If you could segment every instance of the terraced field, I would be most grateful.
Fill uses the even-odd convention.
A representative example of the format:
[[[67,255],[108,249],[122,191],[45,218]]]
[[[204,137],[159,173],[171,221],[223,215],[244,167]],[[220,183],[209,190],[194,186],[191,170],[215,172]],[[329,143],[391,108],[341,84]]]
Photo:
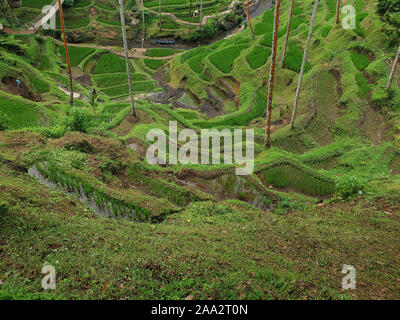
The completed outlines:
[[[69,105],[69,83],[63,43],[46,34],[0,34],[0,253],[4,253],[0,263],[0,297],[61,298],[136,299],[162,298],[167,299],[309,299],[399,298],[399,252],[398,248],[400,188],[400,72],[396,71],[392,88],[388,91],[386,85],[396,48],[390,45],[373,2],[350,1],[358,11],[356,29],[346,30],[335,24],[335,1],[321,1],[309,50],[294,128],[289,128],[313,3],[312,0],[295,1],[287,55],[284,61],[281,54],[287,29],[289,1],[282,3],[278,37],[278,50],[271,120],[271,148],[265,147],[265,125],[274,15],[271,9],[253,20],[254,38],[248,25],[234,34],[189,50],[170,47],[130,48],[128,65],[134,92],[134,115],[129,97],[128,77],[122,48],[117,45],[100,45],[89,40],[69,44],[75,100]],[[208,130],[254,130],[254,142],[238,139],[235,152],[245,155],[251,146],[254,150],[254,172],[243,177],[236,174],[239,164],[223,164],[225,155],[218,154],[212,144],[204,145],[199,155],[214,163],[151,164],[146,157],[150,146],[149,132],[154,129],[165,131],[166,148],[158,150],[157,158],[177,159],[177,149],[188,147],[185,133],[199,134]],[[121,33],[115,0],[81,0],[65,10],[67,30],[83,34],[89,30],[99,30],[98,40],[104,40],[107,32],[117,40]],[[162,1],[162,33],[158,33],[158,1],[145,0],[147,33],[157,36],[198,30],[199,17],[193,18],[189,13],[199,8],[199,1],[178,0]],[[55,292],[43,292],[35,276],[44,260],[64,268]],[[345,291],[340,288],[342,264],[353,264],[357,269],[357,290]],[[48,1],[26,1],[16,12],[22,21],[30,21]],[[226,10],[231,1],[205,0],[203,14],[210,15]],[[132,6],[141,6],[134,1],[126,1],[126,13],[130,18]],[[140,20],[127,31],[131,36],[141,28]],[[94,93],[98,99],[96,104],[89,100]],[[44,249],[38,244],[38,238],[45,242]],[[177,132],[169,131],[172,122]]]

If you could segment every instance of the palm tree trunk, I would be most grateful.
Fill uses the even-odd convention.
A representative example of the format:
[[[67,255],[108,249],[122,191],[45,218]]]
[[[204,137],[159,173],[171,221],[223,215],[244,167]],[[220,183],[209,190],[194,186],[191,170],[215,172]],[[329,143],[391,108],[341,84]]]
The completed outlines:
[[[67,40],[64,25],[63,13],[62,8],[61,0],[58,0],[58,2],[60,21],[61,26],[64,42],[65,52],[66,56],[66,60],[68,68],[69,79],[70,87],[70,99],[69,103],[72,107],[73,105],[73,84],[71,67],[69,54]]]
[[[249,7],[250,5],[250,0],[245,0],[243,3],[244,8],[247,20],[248,20],[249,26],[251,30],[253,39],[255,38],[255,34],[251,23]]]
[[[340,0],[337,0],[336,16],[336,24],[339,24],[340,20]]]
[[[395,71],[396,69],[399,58],[400,52],[400,44],[394,61],[392,67],[390,75],[386,88],[387,91],[389,91],[392,85],[393,80]]]
[[[288,23],[286,36],[285,40],[284,49],[282,60],[283,60],[282,67],[284,70],[285,66],[285,59],[286,57],[288,44],[290,33],[291,24],[293,13],[294,0],[291,0],[290,8],[289,17]]]
[[[190,28],[191,26],[191,22],[190,20],[192,17],[192,0],[189,0],[190,5],[189,8],[189,18],[188,22],[189,22],[188,27],[188,31],[189,37],[191,32]]]
[[[142,26],[143,24],[142,29],[142,48],[144,48],[145,31],[145,19],[144,6],[143,4],[142,13]]]
[[[293,111],[290,126],[291,129],[295,128],[294,127],[295,116],[296,114],[298,101],[299,99],[300,90],[304,74],[304,71],[307,60],[307,55],[312,35],[317,11],[319,2],[319,0],[316,0],[314,6],[312,17],[310,25],[309,32],[307,40],[306,47],[304,51],[302,64],[299,79],[295,98]]]
[[[277,44],[278,37],[279,21],[280,8],[281,4],[281,0],[276,0],[275,11],[274,24],[273,39],[272,52],[271,57],[272,57],[271,61],[269,78],[268,95],[267,109],[266,118],[267,123],[266,127],[266,131],[265,144],[267,149],[271,148],[270,147],[271,120],[272,108],[273,93],[274,81],[275,68],[276,64]]]
[[[203,0],[200,0],[200,25],[199,29],[201,30],[202,29],[202,25],[203,11]]]
[[[134,98],[132,84],[130,70],[130,63],[129,59],[128,48],[126,30],[124,12],[123,0],[119,0],[120,11],[120,15],[122,32],[124,48],[125,54],[126,66],[128,78],[128,83],[130,96],[131,106],[131,112],[136,118],[136,115],[134,103]]]
[[[161,14],[161,0],[159,0],[159,29],[160,33],[162,31],[162,27]]]

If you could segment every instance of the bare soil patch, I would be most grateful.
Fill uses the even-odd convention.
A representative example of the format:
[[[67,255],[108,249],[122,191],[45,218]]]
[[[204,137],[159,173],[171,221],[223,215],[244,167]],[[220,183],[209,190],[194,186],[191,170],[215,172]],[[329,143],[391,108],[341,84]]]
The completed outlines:
[[[21,80],[20,79],[21,83],[19,87],[17,84],[17,78],[8,76],[8,77],[3,77],[2,82],[5,86],[3,90],[9,93],[14,95],[18,95],[24,98],[28,99],[32,101],[38,102],[42,100],[40,96],[36,95],[31,92],[29,87]]]

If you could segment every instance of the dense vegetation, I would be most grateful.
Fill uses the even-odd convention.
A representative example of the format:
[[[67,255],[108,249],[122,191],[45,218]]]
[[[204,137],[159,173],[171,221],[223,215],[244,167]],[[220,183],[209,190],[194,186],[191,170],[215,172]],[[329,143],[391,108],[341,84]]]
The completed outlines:
[[[295,1],[288,50],[283,69],[281,56],[288,23],[289,1],[283,2],[278,35],[278,54],[272,115],[271,149],[265,149],[265,119],[274,17],[272,9],[252,20],[255,33],[254,40],[249,27],[228,37],[192,49],[167,47],[131,50],[129,64],[137,117],[132,116],[124,54],[120,47],[82,42],[92,22],[100,28],[98,40],[104,40],[104,30],[119,38],[120,27],[115,2],[106,0],[74,0],[65,9],[67,30],[79,33],[80,44],[69,44],[75,97],[73,106],[69,105],[69,84],[64,46],[57,35],[0,33],[0,298],[24,299],[183,299],[188,296],[200,299],[399,299],[398,236],[400,229],[400,69],[396,70],[392,88],[385,89],[398,44],[396,33],[399,9],[397,1],[349,1],[357,10],[357,29],[345,30],[336,22],[336,1],[321,1],[306,63],[295,128],[290,130],[289,123],[314,1]],[[235,176],[235,165],[151,165],[146,161],[147,133],[154,128],[168,131],[169,121],[177,121],[179,131],[189,128],[198,133],[203,129],[254,129],[255,170],[251,176]],[[175,15],[179,21],[163,14],[165,34],[198,34],[199,30],[187,13],[189,0],[172,0],[163,9]],[[57,272],[57,290],[41,290],[41,268],[44,263],[54,265]],[[23,23],[32,20],[42,5],[51,1],[26,1],[16,11]],[[357,271],[357,290],[343,291],[341,285],[343,264],[353,265]],[[204,1],[206,14],[225,11],[230,1]],[[148,30],[158,37],[157,15],[146,12]],[[202,30],[212,39],[218,22],[212,19]],[[157,10],[159,1],[144,1],[145,8]],[[126,1],[127,16],[135,1]],[[184,144],[169,135],[171,143]],[[193,9],[199,7],[199,1],[192,1]],[[98,15],[88,17],[92,7]],[[97,104],[90,101],[91,95],[96,95]]]

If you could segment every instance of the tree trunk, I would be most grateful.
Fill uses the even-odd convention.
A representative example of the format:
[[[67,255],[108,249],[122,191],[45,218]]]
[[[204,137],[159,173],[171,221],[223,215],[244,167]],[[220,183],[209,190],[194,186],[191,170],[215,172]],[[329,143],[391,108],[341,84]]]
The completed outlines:
[[[336,16],[336,24],[339,24],[340,22],[340,0],[337,0]]]
[[[143,4],[142,13],[142,26],[143,24],[142,29],[142,48],[144,48],[145,31],[145,19],[144,6]]]
[[[192,0],[189,0],[190,5],[189,8],[189,18],[188,23],[189,21],[188,28],[188,33],[190,37],[191,29],[190,31],[191,27],[191,23],[190,19],[192,18]]]
[[[66,56],[66,60],[68,68],[69,79],[70,87],[70,99],[69,103],[72,107],[73,105],[73,84],[71,67],[69,54],[67,40],[64,25],[63,13],[62,8],[61,0],[58,0],[59,11],[60,21],[64,42],[65,52]]]
[[[253,39],[255,38],[255,34],[251,23],[249,7],[250,5],[250,0],[245,0],[243,3],[244,8],[246,15],[247,21],[248,19],[249,27],[250,27]]]
[[[307,60],[307,55],[312,35],[317,11],[319,2],[319,0],[316,0],[314,6],[312,17],[310,25],[309,32],[307,40],[306,47],[304,51],[302,64],[299,79],[295,98],[293,111],[290,126],[291,130],[292,129],[294,128],[295,114],[296,116],[297,107],[302,81],[304,75],[304,71]]]
[[[286,36],[285,40],[284,49],[282,60],[283,60],[282,67],[283,68],[285,68],[285,59],[286,57],[288,44],[290,33],[291,24],[293,13],[294,0],[291,0],[290,8],[289,17],[288,23]]]
[[[124,12],[123,0],[119,0],[120,12],[121,25],[122,31],[124,50],[125,54],[126,66],[128,78],[129,93],[130,93],[131,108],[132,108],[131,112],[136,118],[136,115],[134,103],[134,98],[132,85],[130,69],[130,63],[129,59],[128,48],[126,30]]]
[[[159,31],[162,32],[162,27],[161,12],[161,0],[159,0]],[[143,4],[144,6],[144,3]]]
[[[392,67],[390,75],[386,88],[387,91],[389,91],[392,85],[393,80],[397,64],[399,59],[400,51],[400,44],[394,61]]]
[[[266,119],[267,122],[266,129],[265,145],[268,150],[270,147],[271,119],[272,109],[273,92],[274,82],[275,67],[276,65],[277,43],[278,38],[279,20],[280,8],[281,4],[281,0],[277,0],[275,6],[274,28],[273,35],[273,39],[271,59],[270,72],[269,76],[268,97]]]
[[[201,0],[200,3],[200,26],[199,28],[201,31],[202,27],[203,11],[203,0]]]

